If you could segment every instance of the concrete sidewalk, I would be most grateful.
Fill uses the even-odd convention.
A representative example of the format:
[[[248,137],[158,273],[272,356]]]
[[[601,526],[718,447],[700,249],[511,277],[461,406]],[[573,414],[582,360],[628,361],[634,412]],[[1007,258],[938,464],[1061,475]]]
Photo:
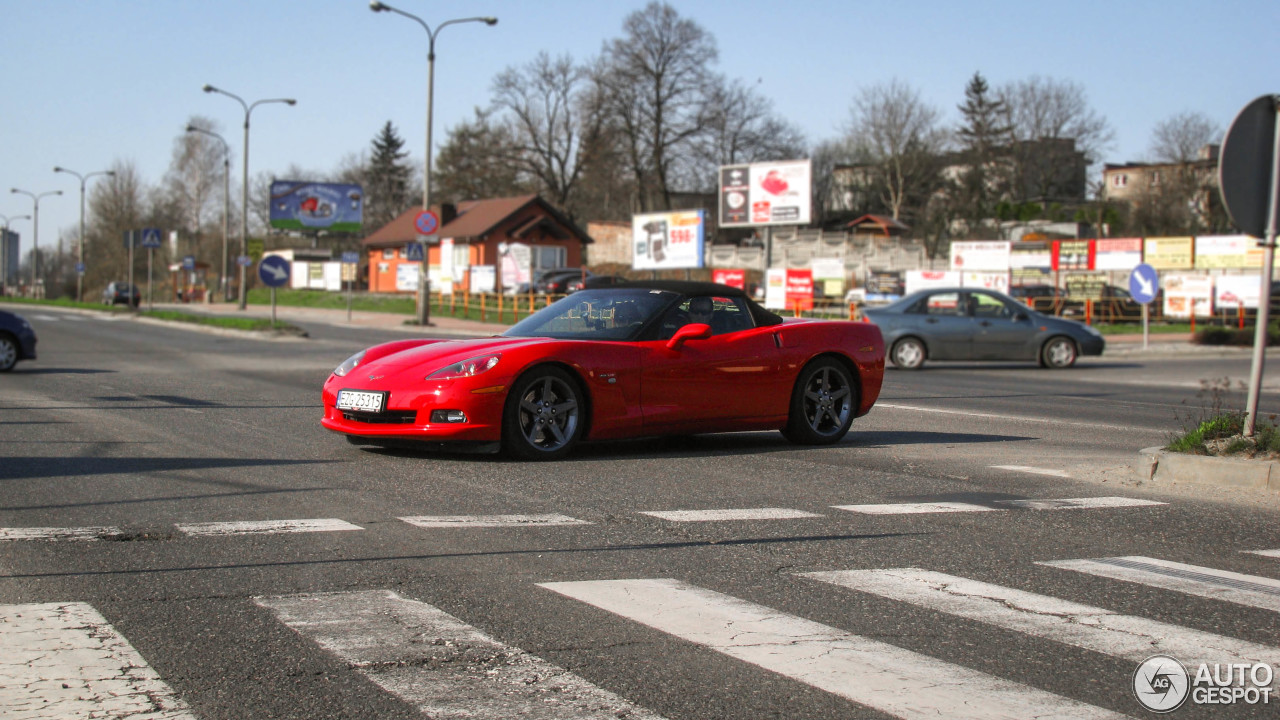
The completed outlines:
[[[432,314],[428,328],[407,324],[411,316],[396,313],[352,311],[349,318],[346,309],[322,309],[277,305],[276,316],[277,321],[300,325],[317,323],[339,327],[373,328],[398,331],[416,335],[442,335],[464,337],[482,337],[501,333],[510,327],[509,323],[488,323],[452,317],[447,314]],[[153,309],[221,316],[270,319],[271,306],[251,304],[242,312],[236,303],[156,303]]]

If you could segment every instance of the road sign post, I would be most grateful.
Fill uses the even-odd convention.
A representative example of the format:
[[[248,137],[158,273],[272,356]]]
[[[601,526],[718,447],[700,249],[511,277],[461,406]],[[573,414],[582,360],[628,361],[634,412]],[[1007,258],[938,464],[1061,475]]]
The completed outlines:
[[[358,268],[359,260],[359,253],[354,251],[344,251],[341,257],[341,261],[344,266],[343,271],[343,275],[347,283],[347,318],[349,324],[351,322],[353,293],[353,288]],[[352,266],[348,274],[346,266]]]
[[[276,288],[283,286],[288,282],[290,275],[290,263],[282,257],[274,255],[265,257],[259,262],[259,278],[270,288],[271,302],[271,317],[272,325],[276,325]]]
[[[1149,349],[1149,303],[1156,297],[1158,286],[1158,274],[1154,267],[1146,263],[1142,263],[1135,267],[1129,278],[1129,287],[1131,295],[1135,301],[1142,304],[1143,332],[1143,350]]]
[[[430,326],[430,286],[426,247],[422,245],[422,260],[419,269],[418,308],[418,321],[421,326]],[[427,207],[415,217],[415,227],[419,234],[421,240],[435,237],[440,225],[439,216]]]
[[[1263,95],[1244,107],[1233,121],[1223,141],[1219,166],[1219,184],[1224,203],[1233,221],[1240,230],[1257,238],[1263,238],[1264,254],[1249,391],[1243,435],[1250,438],[1254,435],[1268,335],[1269,311],[1277,229],[1277,214],[1280,210],[1280,154],[1280,95]]]

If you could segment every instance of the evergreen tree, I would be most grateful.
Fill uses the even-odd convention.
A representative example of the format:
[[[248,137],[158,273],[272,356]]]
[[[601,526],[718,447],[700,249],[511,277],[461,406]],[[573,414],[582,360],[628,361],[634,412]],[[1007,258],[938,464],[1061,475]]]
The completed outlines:
[[[412,199],[409,194],[409,185],[413,170],[405,160],[409,154],[403,148],[405,141],[399,136],[392,122],[388,121],[372,142],[373,152],[366,171],[364,189],[366,197],[363,225],[368,233],[374,231],[392,220],[412,205]]]
[[[965,119],[957,131],[957,137],[961,145],[963,172],[956,178],[954,192],[959,217],[964,221],[968,235],[974,238],[982,235],[982,222],[992,217],[994,206],[1008,191],[1008,172],[1001,159],[1009,148],[1011,128],[1006,121],[1007,109],[1004,100],[989,96],[990,88],[980,72],[975,73],[965,88],[965,101],[958,108]]]

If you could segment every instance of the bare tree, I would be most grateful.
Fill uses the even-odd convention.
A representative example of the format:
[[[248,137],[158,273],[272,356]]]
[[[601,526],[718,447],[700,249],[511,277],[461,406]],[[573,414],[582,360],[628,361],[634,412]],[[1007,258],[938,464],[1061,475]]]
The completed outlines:
[[[853,152],[867,158],[869,171],[880,190],[885,208],[894,219],[902,219],[909,202],[914,199],[922,205],[923,198],[937,181],[939,155],[945,146],[946,136],[939,123],[939,111],[922,100],[918,91],[896,80],[884,84],[878,84],[863,89],[853,102],[848,137]]]
[[[124,241],[126,231],[141,230],[151,214],[146,198],[147,190],[135,166],[131,162],[117,161],[110,168],[114,173],[93,184],[88,197],[90,223],[86,230],[85,257],[86,271],[85,284],[87,296],[105,287],[109,282],[123,280],[128,277],[127,250]],[[161,258],[167,257],[166,248],[161,248]],[[138,267],[145,273],[145,258]]]
[[[840,185],[835,171],[837,166],[852,163],[852,157],[846,141],[837,139],[824,141],[815,146],[809,154],[812,171],[812,217],[815,224],[823,227],[828,222],[849,214],[853,193]]]
[[[603,115],[598,104],[590,101],[589,77],[586,68],[574,64],[569,55],[553,58],[542,51],[532,62],[521,68],[508,68],[495,79],[493,86],[495,105],[504,115],[517,152],[513,158],[529,176],[536,178],[550,202],[573,215],[575,194],[582,175],[587,148],[597,141],[602,131]]]
[[[624,21],[624,36],[606,42],[595,78],[608,114],[626,144],[626,156],[639,193],[639,209],[670,209],[675,177],[693,175],[684,164],[690,158],[689,145],[705,129],[709,121],[707,92],[712,76],[707,67],[718,59],[714,38],[695,22],[681,18],[672,5],[652,1],[642,10],[630,14]]]
[[[729,80],[723,77],[714,77],[708,87],[705,130],[695,141],[694,157],[699,161],[692,169],[696,174],[692,184],[701,190],[714,191],[717,182],[716,171],[720,165],[772,160],[784,160],[804,157],[806,144],[803,132],[776,114],[771,101],[739,80]]]
[[[1203,113],[1195,112],[1184,112],[1173,116],[1157,124],[1154,129],[1150,149],[1151,154],[1157,162],[1170,163],[1189,163],[1198,159],[1200,150],[1207,145],[1221,142],[1224,132],[1219,125]]]
[[[460,123],[448,130],[446,141],[435,159],[436,163],[433,173],[434,199],[441,202],[458,202],[477,199],[501,197],[534,192],[535,184],[509,161],[517,151],[515,141],[506,125],[492,122],[488,113],[476,107],[474,119]]]
[[[1035,198],[1045,199],[1064,196],[1084,196],[1087,167],[1100,162],[1103,153],[1114,141],[1114,133],[1107,121],[1089,106],[1083,87],[1073,82],[1034,76],[1004,85],[997,93],[998,100],[1005,104],[1012,140],[1016,179],[1013,190],[1016,199],[1023,201]]]
[[[170,206],[177,214],[178,226],[170,229],[179,231],[181,237],[190,243],[185,249],[199,258],[210,260],[219,255],[211,243],[206,243],[206,226],[220,225],[222,205],[219,201],[224,184],[223,178],[225,153],[223,145],[211,136],[196,132],[184,132],[175,138],[170,167],[164,181],[162,193]],[[192,116],[186,125],[217,133],[220,129],[215,121],[203,116]]]

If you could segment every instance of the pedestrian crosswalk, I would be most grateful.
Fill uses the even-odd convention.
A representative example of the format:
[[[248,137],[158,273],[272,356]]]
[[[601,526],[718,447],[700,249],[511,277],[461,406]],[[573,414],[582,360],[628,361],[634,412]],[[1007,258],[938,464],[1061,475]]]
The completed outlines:
[[[1123,497],[1090,497],[996,500],[986,505],[969,502],[935,501],[930,502],[833,505],[831,509],[863,515],[900,515],[1034,510],[1154,508],[1167,503],[1143,499]],[[337,518],[315,519],[251,520],[179,523],[174,526],[181,535],[203,537],[292,533],[355,531],[366,529],[360,523]],[[535,514],[448,515],[442,516],[402,516],[396,520],[424,529],[453,528],[531,528],[593,525],[591,521],[557,513]],[[828,517],[822,513],[793,508],[764,507],[756,508],[668,509],[637,510],[636,514],[668,522],[701,522],[815,520]],[[121,536],[124,532],[116,526],[88,526],[84,527],[56,527],[0,528],[0,540],[100,540]]]
[[[553,626],[558,645],[592,647],[593,637],[575,637],[574,623],[559,624],[557,613],[573,613],[592,627],[613,623],[646,628],[668,638],[899,718],[1119,718],[1136,707],[1127,693],[1037,688],[1034,676],[1003,677],[999,670],[970,668],[943,649],[900,647],[889,633],[871,637],[685,579],[646,577],[567,579],[521,577],[530,593],[547,592],[539,606],[550,614],[528,620]],[[264,609],[317,650],[333,656],[378,687],[434,718],[660,718],[639,698],[630,698],[499,638],[501,629],[486,631],[431,604],[384,588],[257,597],[245,601]],[[1265,664],[1280,672],[1280,647],[1274,637],[1252,636],[1250,627],[1192,627],[1036,592],[1009,580],[1008,586],[921,566],[795,572],[797,593],[825,602],[851,592],[890,603],[841,603],[842,613],[870,613],[859,626],[898,627],[910,611],[934,613],[934,632],[949,622],[978,623],[1054,648],[1070,647],[1135,664],[1157,654],[1173,656],[1189,667],[1205,664]],[[189,718],[189,704],[146,661],[90,604],[72,601],[0,607],[0,716],[25,718],[70,717]],[[1141,593],[1171,592],[1280,613],[1280,579],[1147,556],[1045,560],[1035,566],[1054,575],[1056,588],[1089,574],[1096,581],[1137,585]],[[1280,553],[1245,549],[1253,566]],[[1125,688],[1129,677],[1100,682],[1099,688]],[[86,702],[97,714],[61,712]],[[693,663],[699,652],[677,655]]]

